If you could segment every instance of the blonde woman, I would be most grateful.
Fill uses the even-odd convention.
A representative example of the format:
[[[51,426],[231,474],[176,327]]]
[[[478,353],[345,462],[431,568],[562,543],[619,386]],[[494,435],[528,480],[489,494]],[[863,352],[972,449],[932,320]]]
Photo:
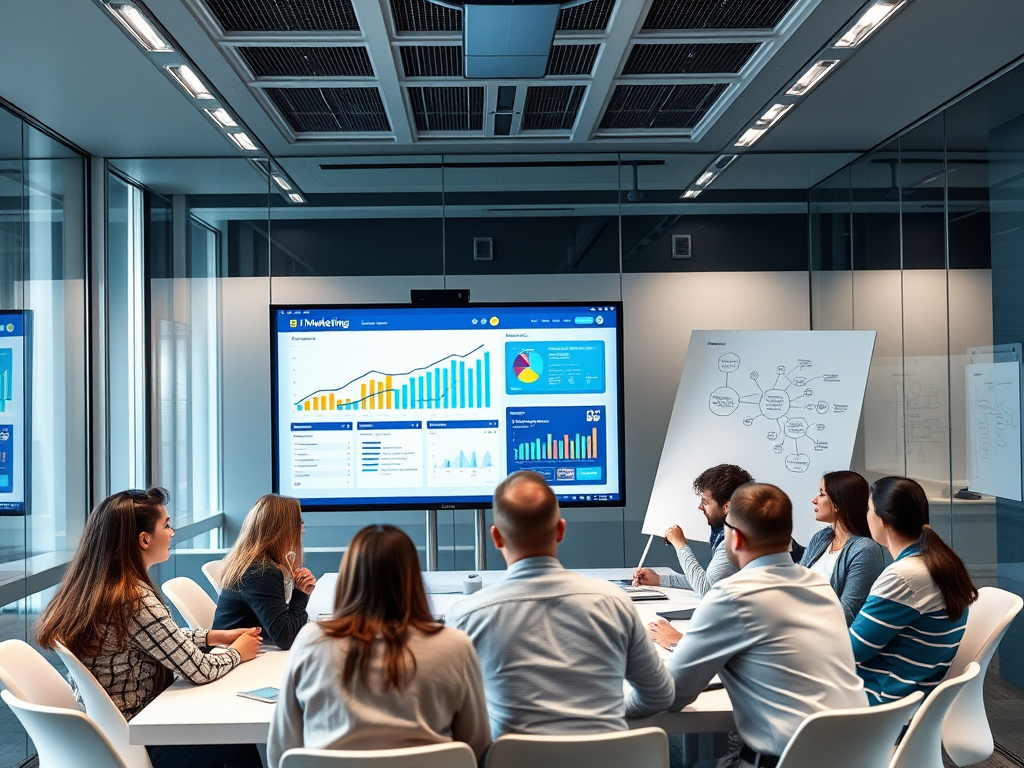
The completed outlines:
[[[283,650],[289,649],[299,631],[307,621],[306,606],[316,581],[309,569],[301,567],[303,524],[300,502],[296,499],[268,493],[255,503],[244,521],[236,543],[225,559],[222,575],[222,589],[213,624],[216,629],[255,626],[262,627],[264,636]]]

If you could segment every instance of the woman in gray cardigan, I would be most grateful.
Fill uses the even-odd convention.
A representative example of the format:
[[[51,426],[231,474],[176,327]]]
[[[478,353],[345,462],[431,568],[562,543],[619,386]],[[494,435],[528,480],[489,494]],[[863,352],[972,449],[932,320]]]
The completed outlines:
[[[852,623],[866,599],[874,582],[885,566],[882,548],[872,540],[866,519],[869,490],[868,482],[857,473],[850,471],[838,471],[825,474],[820,484],[818,495],[812,500],[816,521],[830,525],[812,536],[799,564],[817,571],[827,578],[839,597],[845,613],[847,626]]]

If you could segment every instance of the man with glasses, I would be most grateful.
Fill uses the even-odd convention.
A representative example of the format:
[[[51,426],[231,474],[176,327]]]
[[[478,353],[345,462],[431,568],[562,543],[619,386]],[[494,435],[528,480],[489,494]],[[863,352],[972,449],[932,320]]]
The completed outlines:
[[[807,716],[822,710],[867,706],[867,698],[855,667],[842,606],[828,581],[819,574],[791,561],[792,505],[786,494],[774,485],[752,483],[739,487],[731,496],[728,512],[723,519],[725,531],[723,547],[738,572],[711,587],[694,613],[684,637],[664,620],[648,625],[648,634],[659,644],[674,651],[666,665],[675,682],[676,697],[670,709],[681,709],[693,701],[717,673],[733,701],[735,724],[744,744],[741,750],[719,764],[719,768],[749,766],[773,768],[797,728]],[[627,717],[639,717],[654,714],[631,697],[627,701]]]
[[[744,484],[753,482],[754,478],[746,471],[737,465],[721,464],[703,471],[693,482],[693,489],[700,499],[698,508],[704,515],[711,529],[709,543],[711,547],[712,556],[706,570],[695,557],[680,526],[674,525],[665,530],[664,539],[676,549],[676,554],[683,573],[661,576],[651,568],[639,568],[634,572],[633,581],[634,586],[647,585],[691,589],[700,596],[704,596],[716,582],[735,573],[737,569],[727,558],[722,542],[724,537],[723,522],[728,512],[730,498],[735,490]]]

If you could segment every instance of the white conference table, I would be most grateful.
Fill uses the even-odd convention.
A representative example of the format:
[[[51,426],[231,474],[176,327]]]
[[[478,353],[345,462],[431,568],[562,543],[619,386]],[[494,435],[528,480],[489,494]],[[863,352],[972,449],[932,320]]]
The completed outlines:
[[[239,697],[238,692],[267,687],[280,687],[287,666],[288,652],[271,650],[240,666],[216,681],[199,687],[178,679],[128,723],[129,743],[136,745],[266,743],[275,705]],[[724,689],[702,693],[692,704],[680,711],[660,714],[649,718],[628,721],[630,728],[658,726],[670,733],[719,732],[735,730],[731,702]],[[453,572],[425,572],[423,576],[434,613],[443,614],[462,597],[462,580],[470,571]],[[669,600],[633,603],[645,622],[657,619],[656,612],[696,606],[699,600],[692,591],[661,588]],[[313,619],[332,610],[337,573],[329,573],[320,578],[308,604],[308,613]],[[599,579],[621,579],[631,577],[632,569],[585,569],[577,572]],[[485,587],[503,579],[506,571],[479,571]],[[681,632],[688,622],[673,622]],[[659,649],[664,658],[670,652]]]

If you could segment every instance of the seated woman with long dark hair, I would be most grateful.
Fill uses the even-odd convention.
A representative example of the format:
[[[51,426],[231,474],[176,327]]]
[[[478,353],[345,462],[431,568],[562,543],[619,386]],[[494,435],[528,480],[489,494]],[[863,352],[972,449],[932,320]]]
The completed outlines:
[[[813,500],[815,520],[830,526],[815,533],[810,540],[799,564],[817,571],[827,579],[837,594],[843,607],[847,625],[851,624],[863,605],[873,584],[884,568],[882,547],[872,539],[867,521],[869,490],[868,482],[858,473],[850,471],[827,472],[822,478],[817,496]]]
[[[282,755],[290,748],[366,750],[411,747],[454,741],[467,742],[479,759],[492,741],[480,666],[471,641],[463,632],[445,627],[431,617],[414,544],[405,533],[392,525],[374,525],[357,532],[343,557],[336,590],[334,616],[329,620],[307,624],[294,641],[271,726],[267,751],[270,768],[278,768]]]
[[[88,518],[78,549],[56,593],[37,624],[36,633],[40,646],[52,649],[61,642],[93,673],[127,720],[133,717],[169,685],[175,672],[196,685],[211,682],[257,654],[260,640],[258,627],[229,630],[182,630],[176,625],[148,575],[150,566],[168,560],[173,532],[165,505],[168,499],[166,490],[156,488],[118,492],[101,502]],[[202,746],[146,746],[154,768],[202,768],[227,765],[233,768],[260,768],[261,762],[254,745],[206,745]],[[225,653],[211,654],[209,646],[231,644]]]
[[[307,622],[306,606],[316,581],[309,569],[301,567],[303,526],[300,502],[296,499],[275,494],[266,494],[255,503],[243,522],[237,541],[225,558],[221,577],[222,587],[213,624],[214,628],[223,629],[251,626],[260,626],[267,638],[283,650],[290,649],[296,635]]]
[[[927,694],[944,678],[956,653],[966,625],[969,607],[979,596],[962,561],[929,525],[929,509],[926,494],[919,484],[907,478],[885,477],[872,484],[867,518],[872,537],[892,554],[894,561],[876,580],[864,605],[851,626],[850,633],[859,674],[864,680],[869,703],[873,705],[893,701],[918,690]]]

